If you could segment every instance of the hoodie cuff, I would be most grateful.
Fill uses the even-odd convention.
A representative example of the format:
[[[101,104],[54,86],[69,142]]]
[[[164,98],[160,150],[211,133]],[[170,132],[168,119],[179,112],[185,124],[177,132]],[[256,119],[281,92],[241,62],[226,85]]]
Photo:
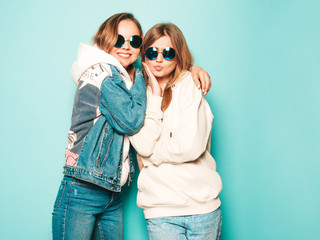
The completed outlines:
[[[163,111],[161,109],[162,100],[163,98],[159,96],[149,95],[151,96],[148,96],[147,104],[146,115],[151,115],[158,119],[162,119],[163,117]]]

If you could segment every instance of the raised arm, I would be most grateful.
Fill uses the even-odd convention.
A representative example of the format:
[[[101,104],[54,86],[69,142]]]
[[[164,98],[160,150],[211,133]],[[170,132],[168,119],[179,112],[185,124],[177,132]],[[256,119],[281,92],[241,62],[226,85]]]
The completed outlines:
[[[102,114],[106,117],[109,123],[117,132],[121,134],[132,135],[139,131],[144,121],[146,106],[146,92],[145,83],[141,73],[137,74],[134,83],[130,90],[128,90],[120,75],[110,76],[106,78],[103,82],[101,86],[101,91],[100,110]]]
[[[161,120],[163,117],[163,112],[161,111],[161,107],[162,97],[154,96],[150,93],[148,93],[147,108],[144,125],[139,132],[129,137],[130,142],[136,150],[141,156],[146,157],[150,156],[153,152],[156,143],[160,135],[161,131]]]
[[[208,104],[202,95],[200,90],[196,89],[196,88],[191,80],[189,80],[188,84],[184,86],[180,99],[178,100],[183,103],[179,112],[179,124],[177,128],[170,131],[170,133],[161,135],[161,139],[157,142],[150,160],[152,164],[158,165],[164,162],[179,163],[193,161],[199,157],[206,150],[208,141],[211,134],[213,116]]]
[[[141,156],[146,157],[150,156],[153,152],[155,144],[159,137],[161,132],[161,121],[163,117],[163,113],[161,109],[162,98],[161,95],[161,89],[157,81],[150,71],[148,67],[144,64],[143,65],[146,70],[149,77],[149,82],[151,90],[147,91],[147,107],[144,125],[139,132],[134,135],[129,137],[131,143],[136,150]]]
[[[211,79],[208,73],[209,72],[204,71],[200,66],[192,66],[190,69],[192,76],[194,82],[199,89],[201,88],[203,93],[206,95],[210,89],[211,87]]]

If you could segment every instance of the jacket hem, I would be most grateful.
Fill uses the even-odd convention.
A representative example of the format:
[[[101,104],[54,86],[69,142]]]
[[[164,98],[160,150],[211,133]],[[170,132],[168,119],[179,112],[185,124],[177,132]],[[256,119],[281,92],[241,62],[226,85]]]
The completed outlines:
[[[72,177],[97,185],[110,191],[117,192],[121,192],[121,188],[120,184],[117,184],[108,180],[108,178],[100,174],[88,170],[70,166],[66,165],[65,164],[63,174],[67,176]]]

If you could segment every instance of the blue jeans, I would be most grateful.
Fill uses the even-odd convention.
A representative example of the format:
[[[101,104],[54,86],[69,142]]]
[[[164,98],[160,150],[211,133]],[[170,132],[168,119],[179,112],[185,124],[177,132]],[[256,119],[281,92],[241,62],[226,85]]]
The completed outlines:
[[[104,239],[119,240],[123,239],[123,225],[122,212],[121,193],[113,192],[93,184],[92,184],[66,176],[64,176],[59,189],[57,197],[55,201],[52,219],[52,231],[54,240],[77,240]]]
[[[164,240],[162,239],[171,240],[218,240],[221,232],[222,217],[220,208],[219,208],[213,212],[206,214],[194,215],[188,216],[166,217],[157,218],[151,219],[147,219],[147,226],[149,238],[151,240]]]

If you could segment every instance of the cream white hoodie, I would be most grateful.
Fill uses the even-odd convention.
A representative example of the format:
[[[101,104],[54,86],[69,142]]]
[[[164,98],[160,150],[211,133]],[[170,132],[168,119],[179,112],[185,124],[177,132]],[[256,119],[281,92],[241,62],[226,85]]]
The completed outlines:
[[[210,154],[210,140],[213,117],[210,107],[199,89],[197,89],[194,83],[190,72],[186,72],[175,85],[172,86],[172,100],[168,108],[163,112],[160,110],[162,98],[153,96],[149,86],[147,90],[147,111],[144,125],[136,135],[129,137],[131,143],[140,155],[144,166],[140,173],[138,180],[138,188],[137,203],[144,211],[145,219],[161,217],[189,215],[209,213],[217,209],[221,204],[218,196],[222,188],[222,183],[219,175],[216,171],[216,162]]]

